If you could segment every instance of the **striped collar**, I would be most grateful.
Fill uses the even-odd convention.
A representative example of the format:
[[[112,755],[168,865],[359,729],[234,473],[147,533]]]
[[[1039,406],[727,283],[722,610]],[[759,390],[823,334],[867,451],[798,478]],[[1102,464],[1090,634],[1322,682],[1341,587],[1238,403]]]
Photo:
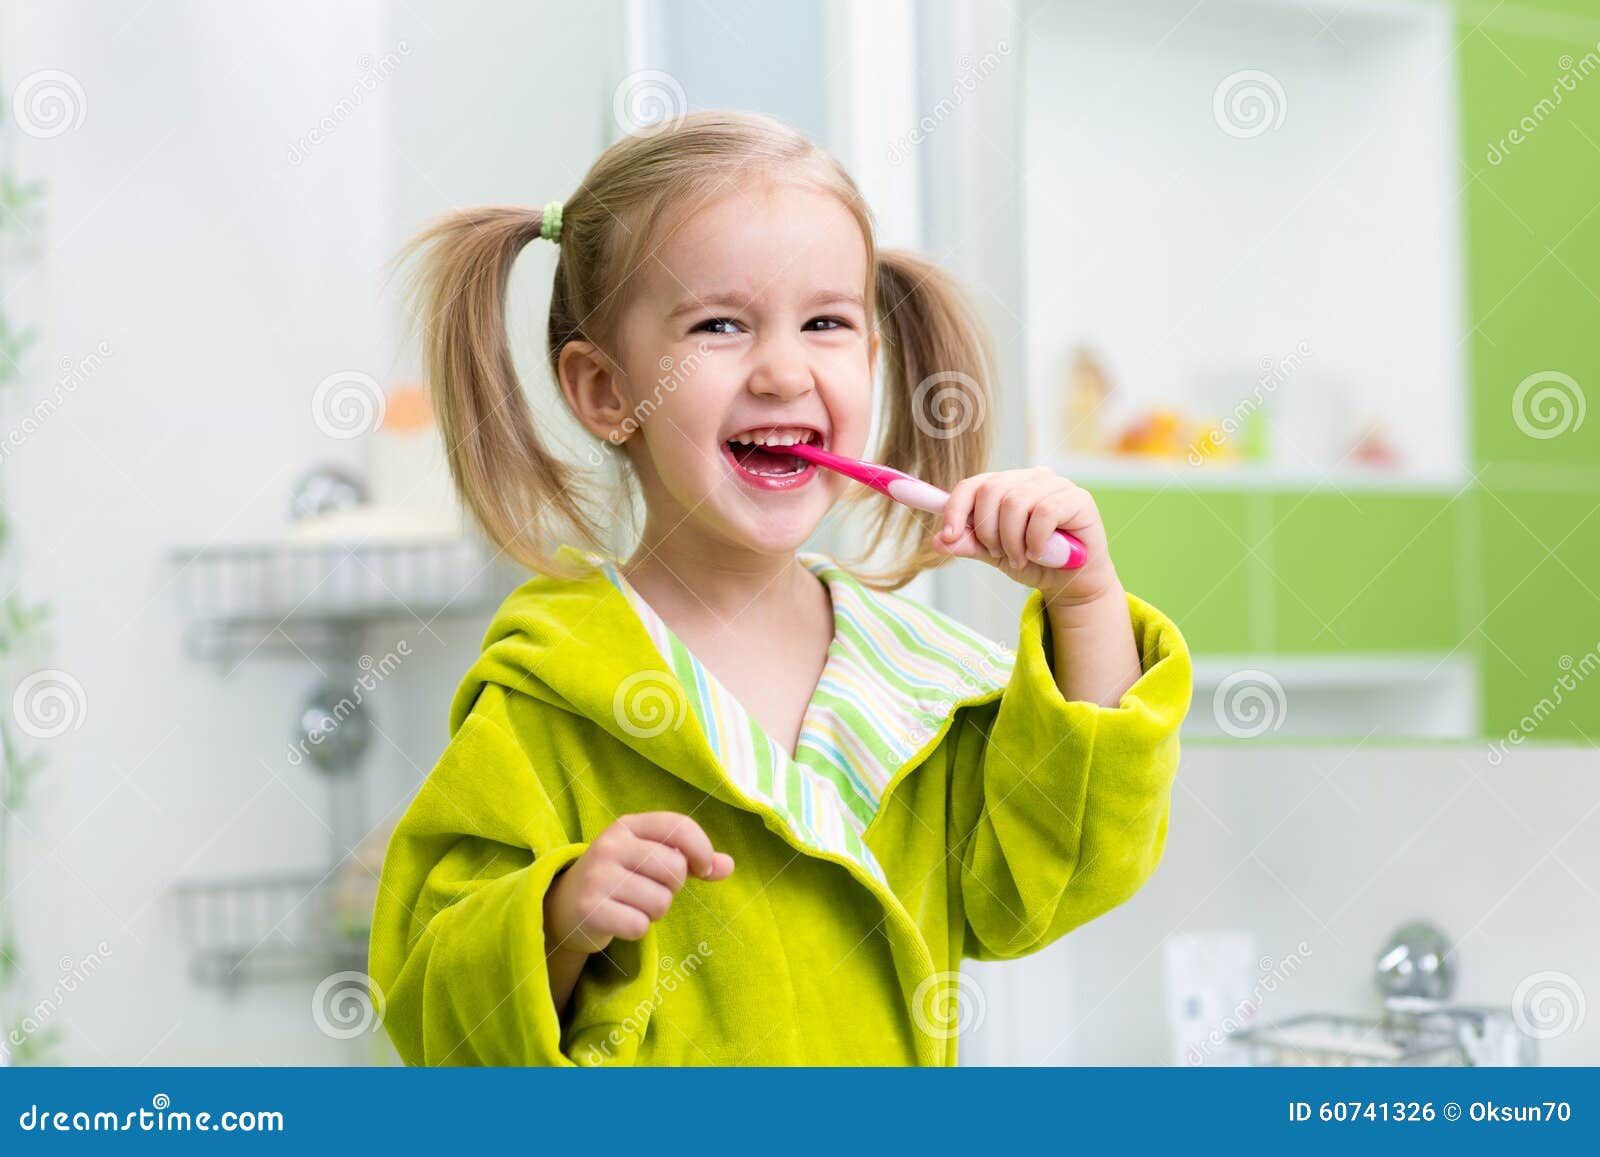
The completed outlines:
[[[1009,678],[1015,654],[941,613],[898,594],[868,588],[825,554],[801,551],[797,558],[826,584],[833,608],[834,633],[816,690],[806,710],[794,755],[770,738],[739,701],[679,639],[608,558],[587,556],[625,596],[670,670],[675,674],[719,764],[738,788],[772,808],[803,844],[848,858],[882,882],[884,871],[864,839],[889,784],[901,769],[924,756],[937,743],[957,706],[997,695]]]

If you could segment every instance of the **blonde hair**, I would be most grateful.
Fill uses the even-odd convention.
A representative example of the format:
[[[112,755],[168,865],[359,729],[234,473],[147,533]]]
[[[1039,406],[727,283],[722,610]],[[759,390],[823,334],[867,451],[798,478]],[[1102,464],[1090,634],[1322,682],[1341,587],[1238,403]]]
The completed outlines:
[[[866,317],[883,334],[878,460],[946,488],[986,467],[992,348],[980,316],[950,274],[911,251],[876,248],[871,212],[839,161],[797,132],[765,115],[718,111],[689,114],[681,122],[623,138],[603,151],[563,207],[547,329],[547,355],[558,382],[561,351],[573,339],[613,349],[625,289],[671,224],[718,194],[731,181],[748,181],[754,172],[835,195],[858,220],[867,249]],[[552,549],[564,539],[583,549],[607,553],[596,524],[619,506],[614,486],[598,484],[595,474],[550,452],[532,416],[511,356],[506,311],[510,272],[521,250],[540,235],[544,211],[536,207],[483,207],[452,212],[434,221],[400,251],[396,263],[421,255],[407,295],[421,332],[424,366],[457,492],[491,542],[533,571],[567,575]],[[857,564],[862,581],[889,591],[948,559],[928,548],[937,517],[901,507],[863,487],[850,487],[846,502],[866,504],[870,519],[861,560],[883,548],[890,563],[873,574]]]

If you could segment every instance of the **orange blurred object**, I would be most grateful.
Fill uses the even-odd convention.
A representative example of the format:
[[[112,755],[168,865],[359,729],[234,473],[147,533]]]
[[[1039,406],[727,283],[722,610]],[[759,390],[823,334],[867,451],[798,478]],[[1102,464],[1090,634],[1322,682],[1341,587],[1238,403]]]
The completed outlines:
[[[387,430],[406,433],[418,431],[432,426],[434,422],[431,400],[425,386],[418,384],[399,386],[387,395],[382,427]]]
[[[1185,453],[1189,441],[1185,434],[1185,424],[1178,412],[1168,409],[1159,409],[1136,421],[1118,437],[1116,444],[1117,453],[1158,457],[1180,457]]]

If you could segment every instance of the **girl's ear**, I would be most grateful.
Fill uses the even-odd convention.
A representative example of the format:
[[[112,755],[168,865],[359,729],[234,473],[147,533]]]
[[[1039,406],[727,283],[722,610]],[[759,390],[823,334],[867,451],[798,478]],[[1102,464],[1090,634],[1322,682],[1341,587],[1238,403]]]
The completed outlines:
[[[560,385],[569,406],[582,424],[597,437],[617,442],[625,439],[633,431],[623,425],[631,412],[620,390],[620,374],[612,361],[597,346],[585,341],[575,340],[567,343],[561,351],[559,362]]]

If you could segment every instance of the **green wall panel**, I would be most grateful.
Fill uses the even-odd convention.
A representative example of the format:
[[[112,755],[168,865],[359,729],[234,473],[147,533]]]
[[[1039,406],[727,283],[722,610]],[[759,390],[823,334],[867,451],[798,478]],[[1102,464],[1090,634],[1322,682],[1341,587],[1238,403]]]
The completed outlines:
[[[1481,587],[1475,652],[1482,660],[1484,731],[1501,737],[1552,698],[1569,662],[1576,664],[1600,641],[1600,469],[1600,415],[1589,412],[1600,389],[1600,123],[1600,70],[1596,70],[1600,6],[1543,0],[1500,8],[1463,5],[1460,54],[1474,457],[1484,483],[1476,495]],[[1600,688],[1584,684],[1535,729],[1537,739],[1587,742],[1600,736]],[[1515,403],[1519,386],[1529,381],[1520,406]]]
[[[1270,544],[1277,650],[1294,653],[1323,652],[1449,650],[1461,639],[1460,534],[1454,498],[1351,491],[1348,495],[1321,492],[1308,495],[1284,494],[1273,496],[1274,530]]]
[[[1213,653],[1238,653],[1252,650],[1252,604],[1261,589],[1264,571],[1240,542],[1256,543],[1251,536],[1250,495],[1170,488],[1158,492],[1095,486],[1091,489],[1105,524],[1118,573],[1125,587],[1172,617],[1194,650]]]
[[[1468,238],[1468,301],[1473,330],[1470,350],[1475,382],[1472,411],[1478,461],[1512,461],[1555,465],[1600,464],[1600,416],[1586,414],[1600,383],[1600,345],[1593,337],[1600,314],[1600,133],[1600,75],[1577,76],[1581,61],[1600,69],[1594,39],[1579,39],[1575,22],[1492,19],[1461,26],[1462,120]],[[1570,37],[1532,34],[1531,29],[1574,32]],[[1577,385],[1547,377],[1559,372]],[[1530,381],[1519,404],[1518,386]]]
[[[1481,500],[1486,555],[1484,637],[1485,730],[1491,735],[1503,735],[1545,699],[1564,699],[1534,730],[1534,739],[1600,742],[1600,673],[1579,674],[1593,669],[1595,648],[1600,647],[1600,494],[1567,492],[1499,491],[1485,487]],[[1572,690],[1556,688],[1564,673],[1579,684]]]

